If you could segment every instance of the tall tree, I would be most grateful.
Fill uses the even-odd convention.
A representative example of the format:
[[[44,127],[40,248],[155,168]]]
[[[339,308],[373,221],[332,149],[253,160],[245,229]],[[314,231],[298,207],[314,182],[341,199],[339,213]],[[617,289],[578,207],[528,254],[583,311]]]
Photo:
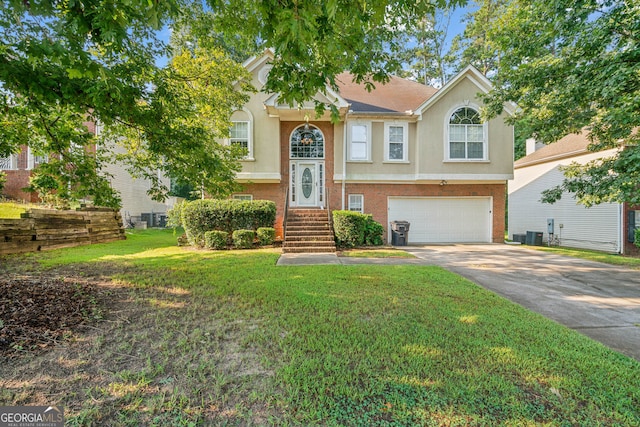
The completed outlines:
[[[456,36],[452,41],[451,51],[456,55],[457,62],[459,69],[463,68],[469,64],[473,65],[486,76],[490,76],[496,72],[501,54],[490,34],[493,23],[500,17],[510,0],[481,0],[474,2],[474,10],[466,14],[463,19],[466,24],[463,33]]]
[[[438,9],[422,17],[418,18],[402,32],[404,37],[403,45],[397,53],[402,60],[404,68],[401,74],[404,77],[408,77],[427,85],[431,85],[435,87],[442,87],[450,77],[452,60],[446,49],[446,41],[449,31],[452,9]]]
[[[37,153],[49,155],[49,163],[37,167],[32,188],[44,194],[48,191],[63,199],[93,197],[97,203],[115,205],[119,199],[108,192],[108,177],[99,170],[106,161],[115,157],[112,153],[96,153],[88,149],[98,141],[82,124],[88,120],[99,121],[110,141],[124,146],[126,155],[122,157],[135,175],[150,178],[153,185],[149,192],[155,199],[162,199],[167,190],[157,178],[159,173],[197,180],[198,185],[214,195],[230,190],[240,154],[214,143],[229,127],[228,116],[247,99],[233,89],[245,89],[245,70],[218,50],[197,51],[202,59],[211,60],[211,65],[179,51],[173,62],[164,69],[156,65],[157,57],[171,54],[156,31],[180,15],[181,0],[163,0],[152,2],[137,0],[98,0],[89,2],[32,2],[4,1],[0,14],[0,80],[3,95],[0,101],[0,155],[16,152],[23,143],[31,146]]]
[[[413,23],[413,17],[432,15],[437,8],[445,8],[466,3],[466,0],[373,0],[367,1],[335,0],[310,0],[306,1],[284,0],[208,0],[211,8],[226,23],[225,32],[241,32],[262,41],[264,45],[274,49],[275,55],[266,89],[272,92],[281,94],[281,101],[293,105],[312,99],[318,91],[324,91],[327,84],[336,89],[335,75],[347,70],[353,74],[356,82],[364,83],[371,89],[376,82],[386,82],[390,72],[399,72],[401,64],[394,53],[398,48],[397,30]],[[325,108],[321,105],[317,105],[320,110]]]
[[[229,125],[216,120],[217,129],[205,125],[197,115],[218,114],[204,107],[205,102],[216,100],[221,93],[229,94],[228,85],[238,82],[243,89],[243,71],[226,60],[230,56],[236,59],[259,44],[274,49],[275,58],[266,89],[280,94],[283,101],[295,106],[311,99],[328,84],[335,87],[335,76],[345,70],[351,71],[359,82],[383,82],[400,66],[393,54],[394,34],[398,28],[410,22],[412,16],[425,16],[437,8],[462,3],[466,0],[374,0],[363,2],[344,0],[260,0],[209,0],[206,8],[200,8],[194,0],[90,0],[82,2],[2,0],[0,11],[0,117],[0,156],[16,151],[20,143],[39,144],[45,153],[71,153],[72,144],[90,144],[87,136],[69,135],[70,129],[80,129],[87,116],[100,122],[109,134],[125,145],[130,166],[134,172],[153,179],[158,169],[173,177],[185,173],[210,193],[217,194],[229,190],[227,183],[237,169],[236,154],[211,144]],[[191,34],[200,35],[195,46],[178,45],[177,58],[188,50],[192,56],[173,62],[165,70],[156,65],[157,57],[172,56],[156,32],[166,25],[181,23],[182,15],[186,21],[178,29],[191,25]],[[213,14],[213,37],[202,37],[208,21],[190,18],[205,10]],[[230,114],[231,104],[242,99],[231,96],[230,101],[208,106]],[[152,196],[162,197],[165,191],[159,180],[153,180]],[[199,67],[209,80],[196,81],[190,67]],[[210,67],[193,56],[210,55],[217,63]],[[96,179],[95,189],[102,186],[105,178],[95,174],[81,179]]]
[[[486,99],[489,106],[488,113],[494,115],[501,111],[504,102],[515,101],[521,109],[515,120],[526,116],[537,138],[545,142],[552,142],[569,133],[576,133],[587,127],[592,143],[590,150],[598,151],[607,148],[621,148],[617,155],[582,166],[575,165],[567,169],[563,184],[545,193],[543,200],[551,202],[557,200],[565,190],[573,193],[578,201],[588,206],[604,202],[629,202],[640,205],[640,134],[636,131],[640,125],[640,11],[635,0],[555,0],[551,2],[540,0],[513,0],[492,29],[492,36],[501,52],[501,59],[496,77],[497,87]]]

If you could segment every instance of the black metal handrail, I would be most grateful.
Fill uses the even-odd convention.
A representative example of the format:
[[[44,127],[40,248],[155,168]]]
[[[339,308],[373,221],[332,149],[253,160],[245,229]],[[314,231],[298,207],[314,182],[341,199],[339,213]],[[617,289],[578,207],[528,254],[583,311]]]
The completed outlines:
[[[283,222],[283,243],[286,239],[286,230],[288,213],[289,203],[289,198],[288,196],[289,192],[289,188],[287,188],[285,194],[285,206]]]

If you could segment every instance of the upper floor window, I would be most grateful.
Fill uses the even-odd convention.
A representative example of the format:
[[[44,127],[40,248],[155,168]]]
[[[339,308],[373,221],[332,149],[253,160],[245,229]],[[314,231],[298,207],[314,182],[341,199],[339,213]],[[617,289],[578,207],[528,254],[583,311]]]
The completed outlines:
[[[463,107],[456,110],[451,116],[449,120],[448,151],[448,158],[454,160],[454,159],[469,160],[483,160],[487,158],[487,145],[485,141],[485,126],[482,122],[479,112],[473,108],[467,107]]]
[[[15,155],[10,155],[6,157],[0,157],[0,170],[12,170],[17,169],[17,156]]]
[[[408,157],[408,123],[385,123],[384,130],[385,128],[385,161],[407,161]]]
[[[237,145],[245,150],[245,159],[253,159],[253,149],[252,126],[252,122],[250,112],[243,110],[239,110],[234,112],[231,118],[230,136],[229,141],[230,145]]]
[[[306,124],[297,128],[292,133],[290,139],[290,156],[292,159],[297,158],[313,158],[320,159],[324,158],[324,137],[321,131],[313,125]]]
[[[349,138],[349,160],[356,161],[363,161],[370,160],[371,134],[371,127],[370,123],[354,123],[350,125]]]

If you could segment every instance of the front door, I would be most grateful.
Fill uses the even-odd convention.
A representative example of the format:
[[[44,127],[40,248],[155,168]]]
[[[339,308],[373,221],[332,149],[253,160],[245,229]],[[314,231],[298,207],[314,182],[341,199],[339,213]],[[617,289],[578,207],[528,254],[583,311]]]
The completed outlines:
[[[324,173],[324,162],[318,161],[291,161],[291,206],[304,207],[315,207],[324,205]]]

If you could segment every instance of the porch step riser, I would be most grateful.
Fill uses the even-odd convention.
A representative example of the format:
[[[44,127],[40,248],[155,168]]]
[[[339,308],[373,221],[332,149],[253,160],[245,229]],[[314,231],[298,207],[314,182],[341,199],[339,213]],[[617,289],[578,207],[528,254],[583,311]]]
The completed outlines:
[[[333,236],[328,236],[319,235],[315,236],[287,236],[285,243],[306,242],[329,242],[333,244],[334,240]]]
[[[306,209],[289,210],[286,226],[286,234],[283,249],[283,253],[331,253],[336,251],[333,233],[331,229],[328,217],[328,213],[326,210]]]
[[[336,252],[335,248],[283,248],[283,253],[332,253]]]

